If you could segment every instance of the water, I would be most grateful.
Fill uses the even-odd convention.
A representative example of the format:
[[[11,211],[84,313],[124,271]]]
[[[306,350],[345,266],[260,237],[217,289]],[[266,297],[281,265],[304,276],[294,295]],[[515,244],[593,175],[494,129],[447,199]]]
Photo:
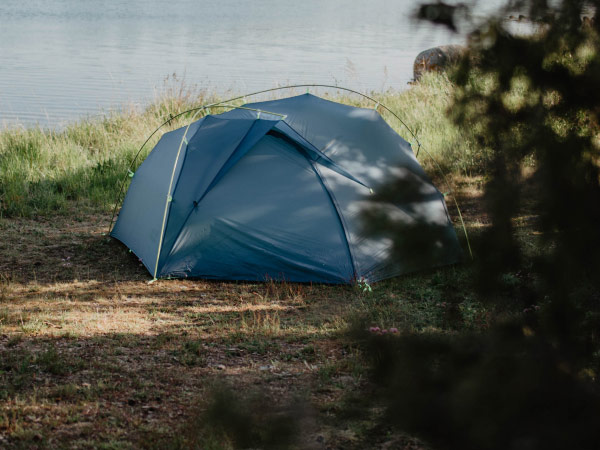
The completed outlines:
[[[414,58],[422,50],[437,45],[463,42],[464,38],[432,25],[410,20],[418,0],[305,0],[298,2],[275,0],[225,0],[213,1],[191,0],[0,0],[0,125],[11,126],[17,124],[59,127],[66,122],[85,116],[101,114],[124,105],[145,105],[164,87],[164,80],[174,74],[187,83],[222,94],[244,93],[286,84],[307,83],[335,84],[363,91],[405,88],[411,79]]]

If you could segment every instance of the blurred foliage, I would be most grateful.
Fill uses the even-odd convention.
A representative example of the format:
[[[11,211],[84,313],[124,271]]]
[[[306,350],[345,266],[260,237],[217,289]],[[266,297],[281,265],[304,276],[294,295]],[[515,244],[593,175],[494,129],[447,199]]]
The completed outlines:
[[[600,2],[524,0],[510,2],[497,15],[478,25],[471,35],[468,54],[462,60],[454,77],[457,86],[450,115],[458,126],[472,131],[480,146],[490,152],[484,202],[492,224],[477,238],[473,288],[480,300],[503,312],[488,330],[475,333],[446,334],[405,332],[399,336],[368,336],[364,341],[366,353],[373,363],[373,379],[380,388],[380,398],[387,406],[387,420],[400,429],[417,435],[437,449],[600,449],[600,392],[598,388],[600,311],[600,129],[597,122],[600,109],[600,23],[583,17],[600,6]],[[457,31],[469,16],[464,5],[454,7],[440,2],[421,6],[417,16]],[[536,237],[533,246],[518,236],[516,220],[525,210],[535,218]],[[517,10],[526,16],[531,33],[511,34],[509,16]],[[401,242],[403,230],[386,227],[393,242]],[[390,195],[399,183],[390,184]]]
[[[598,125],[600,86],[600,24],[583,16],[600,3],[565,0],[550,3],[542,0],[511,1],[494,17],[488,18],[471,33],[469,50],[452,76],[455,85],[448,115],[485,156],[486,181],[484,203],[491,224],[475,235],[475,256],[466,278],[453,277],[437,287],[444,306],[444,328],[417,329],[391,315],[388,308],[382,316],[376,299],[370,305],[366,291],[363,311],[359,311],[353,343],[358,343],[370,365],[370,381],[357,414],[367,417],[372,408],[384,407],[375,430],[389,430],[416,435],[433,448],[495,450],[600,449],[600,393],[598,382],[600,351],[600,132]],[[219,392],[202,421],[221,431],[234,448],[282,446],[286,443],[270,439],[272,429],[287,430],[289,415],[282,416],[283,424],[261,415],[261,405],[232,394]],[[368,231],[389,235],[399,254],[410,249],[427,259],[439,252],[431,237],[440,231],[430,226],[399,229],[389,217],[366,213]],[[420,7],[417,16],[457,31],[474,24],[468,8],[438,2]],[[388,200],[411,196],[410,185],[395,179],[374,200]],[[485,326],[469,327],[464,303],[486,305]],[[514,34],[507,18],[516,11],[527,18],[530,34]],[[365,331],[375,319],[399,324],[400,332]],[[525,237],[518,230],[524,215],[531,217],[533,233]],[[368,448],[370,443],[360,441],[355,448]]]
[[[157,444],[157,448],[218,449],[256,448],[265,449],[282,449],[295,448],[299,432],[307,415],[303,405],[298,402],[283,406],[279,406],[266,396],[266,391],[258,389],[241,393],[232,386],[221,384],[216,384],[210,388],[206,405],[192,416],[181,430],[177,440]]]

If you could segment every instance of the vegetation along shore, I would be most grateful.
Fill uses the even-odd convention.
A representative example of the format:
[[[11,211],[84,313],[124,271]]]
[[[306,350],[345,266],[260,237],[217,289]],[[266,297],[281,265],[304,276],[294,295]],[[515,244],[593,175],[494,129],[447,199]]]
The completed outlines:
[[[126,109],[101,119],[81,120],[56,131],[13,127],[0,132],[0,448],[155,448],[486,449],[528,448],[533,449],[598,448],[599,358],[598,232],[600,196],[598,186],[598,35],[595,29],[581,31],[579,11],[560,1],[554,16],[532,1],[530,17],[545,21],[544,34],[516,38],[502,31],[502,22],[491,21],[469,48],[477,58],[464,58],[448,73],[426,73],[409,90],[370,93],[395,112],[416,135],[421,145],[397,119],[380,109],[387,122],[413,145],[423,166],[446,197],[452,218],[458,229],[457,200],[475,253],[461,264],[399,277],[371,285],[339,286],[267,282],[262,283],[191,280],[159,280],[149,285],[148,273],[134,255],[106,233],[120,184],[141,144],[157,126],[186,109],[218,100],[214,96],[181,87],[168,90],[144,110]],[[422,17],[452,28],[455,11],[443,2],[422,6]],[[371,108],[378,106],[339,92],[331,100]],[[182,126],[191,116],[184,113],[164,130]],[[139,165],[158,138],[158,134],[137,161]]]
[[[349,444],[373,434],[371,419],[337,416],[352,395],[364,388],[364,362],[345,334],[348,327],[358,316],[369,315],[374,326],[452,332],[441,288],[448,280],[459,281],[469,272],[468,266],[421,274],[378,284],[370,294],[357,287],[184,281],[160,281],[149,286],[147,273],[124,246],[105,235],[119,185],[140,146],[156,127],[173,115],[217,98],[185,89],[167,92],[143,111],[125,110],[102,119],[82,120],[57,131],[15,127],[0,131],[0,191],[2,247],[0,291],[0,327],[1,383],[0,440],[14,446],[75,445],[111,448],[151,445],[155,441],[174,439],[226,442],[227,436],[205,429],[181,433],[205,413],[213,384],[226,380],[244,390],[264,388],[275,401],[290,400],[307,392],[314,424],[308,428],[312,442]],[[441,165],[460,195],[469,230],[475,232],[486,223],[477,206],[484,162],[474,143],[445,116],[454,88],[445,74],[431,73],[408,91],[371,94],[399,115],[416,134],[421,144]],[[460,308],[467,328],[487,327],[490,313],[466,290]],[[424,151],[418,158],[446,192],[438,170]],[[388,123],[417,148],[407,129],[383,111]],[[375,106],[356,97],[340,95],[332,100],[371,108]],[[184,125],[187,115],[171,125],[171,129]],[[419,442],[408,436],[394,437],[409,442]]]

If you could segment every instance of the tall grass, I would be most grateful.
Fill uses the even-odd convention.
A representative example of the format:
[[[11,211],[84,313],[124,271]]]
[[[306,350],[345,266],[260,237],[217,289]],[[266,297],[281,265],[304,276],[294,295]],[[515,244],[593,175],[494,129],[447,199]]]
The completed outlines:
[[[185,110],[214,99],[205,97],[204,93],[192,93],[188,88],[179,90],[167,89],[158,96],[155,102],[142,111],[130,109],[98,119],[83,119],[73,123],[59,131],[36,128],[13,127],[0,131],[0,215],[5,217],[45,215],[69,211],[72,207],[108,210],[113,206],[120,184],[126,176],[127,169],[141,145],[158,126],[169,119],[170,115],[176,115]],[[169,126],[164,127],[146,147],[137,164],[141,163],[148,152],[164,132],[183,124],[187,116],[184,115]]]
[[[0,181],[0,208],[3,215],[22,215],[26,216],[64,210],[72,202],[77,202],[82,205],[106,206],[117,182],[122,169],[134,152],[136,139],[126,125],[122,125],[117,128],[113,122],[119,119],[107,119],[98,123],[83,121],[68,127],[63,133],[45,132],[39,129],[16,129],[4,131],[0,135],[0,170],[2,174]]]
[[[142,111],[130,109],[99,119],[82,119],[59,131],[14,127],[0,131],[0,217],[29,216],[67,213],[75,207],[104,211],[113,208],[120,182],[126,177],[127,169],[139,147],[156,128],[171,117],[191,108],[215,101],[215,96],[186,85],[184,81],[176,79],[158,94],[155,102]],[[442,74],[428,74],[416,85],[407,91],[372,93],[378,100],[396,112],[417,135],[420,142],[447,170],[468,172],[478,168],[480,164],[478,149],[465,131],[457,128],[445,115],[450,105],[453,91],[452,83]],[[184,125],[189,116],[184,115],[168,127],[164,127],[147,146],[137,163],[141,162],[163,132]],[[410,141],[414,141],[407,129],[392,116],[384,112],[384,116],[390,125]],[[355,105],[374,107],[358,97],[336,95],[333,100]],[[427,168],[429,163],[424,153],[419,155]],[[279,91],[281,96],[290,95],[287,91]]]
[[[413,132],[422,146],[423,155],[419,151],[419,159],[426,168],[433,169],[435,165],[427,154],[429,153],[442,167],[446,172],[468,175],[479,173],[484,170],[487,154],[475,140],[473,135],[472,130],[458,127],[452,120],[452,106],[454,95],[454,86],[445,73],[426,73],[416,86],[405,92],[386,95],[384,102],[387,107],[398,113],[405,123]],[[382,116],[406,139],[411,143],[415,141],[405,127],[393,123],[399,121],[384,111]],[[418,146],[413,145],[414,152],[418,151]]]

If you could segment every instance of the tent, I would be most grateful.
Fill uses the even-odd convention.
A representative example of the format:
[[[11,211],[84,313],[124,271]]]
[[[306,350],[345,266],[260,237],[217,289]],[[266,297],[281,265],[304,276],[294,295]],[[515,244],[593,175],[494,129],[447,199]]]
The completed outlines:
[[[398,135],[374,109],[358,108],[329,101],[307,93],[295,97],[249,104],[221,114],[205,116],[187,126],[164,134],[134,175],[111,235],[121,241],[137,255],[154,278],[183,277],[230,280],[284,280],[298,282],[347,283],[359,280],[372,282],[404,273],[460,261],[461,250],[442,195],[434,186],[417,161],[409,144]],[[368,236],[363,233],[361,212],[390,176],[406,186],[406,194],[393,201],[379,202],[379,207],[406,236],[404,244],[387,236]]]

